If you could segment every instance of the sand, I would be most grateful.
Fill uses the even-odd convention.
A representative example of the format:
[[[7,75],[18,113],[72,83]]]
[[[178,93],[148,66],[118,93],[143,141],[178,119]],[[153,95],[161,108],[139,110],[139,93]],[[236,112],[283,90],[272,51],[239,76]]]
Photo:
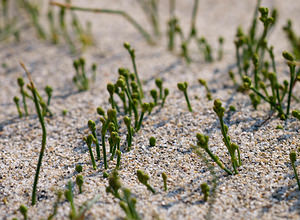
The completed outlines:
[[[98,64],[97,79],[86,92],[79,92],[71,81],[74,74],[72,63],[77,56],[72,55],[65,44],[54,45],[47,41],[38,40],[34,29],[30,28],[23,31],[20,42],[6,41],[0,43],[0,60],[8,66],[0,68],[0,202],[0,219],[22,218],[18,210],[20,203],[29,207],[28,214],[31,219],[46,219],[51,212],[56,198],[56,190],[64,190],[69,180],[74,182],[76,177],[75,166],[80,163],[83,167],[84,184],[82,194],[78,194],[78,188],[74,186],[75,203],[77,207],[99,194],[100,198],[86,214],[86,219],[119,219],[126,216],[118,204],[118,200],[106,193],[107,179],[103,178],[103,163],[99,164],[96,171],[92,169],[88,149],[82,138],[89,133],[87,121],[91,119],[96,121],[99,133],[101,128],[96,110],[99,105],[105,109],[110,108],[106,84],[117,80],[119,67],[132,68],[129,55],[123,47],[123,42],[128,41],[136,51],[137,65],[146,93],[146,100],[151,101],[149,91],[155,87],[154,81],[155,77],[161,77],[170,92],[164,108],[155,108],[152,114],[145,118],[142,128],[133,138],[133,146],[130,152],[123,151],[119,173],[124,187],[130,188],[137,201],[137,210],[142,219],[202,219],[211,212],[211,219],[300,219],[300,195],[289,159],[289,151],[299,149],[299,133],[300,123],[294,117],[281,122],[275,115],[265,122],[269,115],[269,104],[263,103],[254,111],[248,96],[241,93],[237,93],[227,73],[230,68],[235,68],[235,56],[233,38],[237,26],[242,25],[246,31],[251,21],[256,1],[222,0],[207,1],[201,0],[197,25],[200,34],[206,37],[213,48],[217,49],[217,39],[221,34],[225,39],[225,51],[224,60],[206,64],[194,46],[192,49],[194,62],[189,66],[178,56],[166,50],[165,24],[168,17],[168,1],[161,1],[161,21],[163,35],[156,46],[149,46],[135,29],[120,17],[109,15],[98,15],[86,13],[77,13],[84,20],[91,20],[93,24],[93,32],[96,44],[82,53],[88,67],[94,62]],[[210,137],[209,146],[228,166],[230,162],[223,142],[218,120],[213,110],[213,101],[207,101],[205,90],[196,82],[199,77],[206,79],[214,99],[220,98],[227,110],[230,105],[235,105],[237,112],[225,112],[225,122],[229,127],[229,134],[232,140],[240,146],[242,163],[238,175],[229,176],[213,163],[217,182],[216,193],[205,203],[199,184],[206,182],[212,187],[214,178],[204,161],[191,150],[191,145],[196,143],[196,132],[203,133]],[[43,88],[47,85],[53,86],[53,98],[50,106],[55,116],[46,119],[47,137],[47,148],[44,157],[38,185],[38,201],[34,208],[30,206],[32,186],[41,143],[41,128],[32,102],[29,106],[30,116],[19,119],[12,98],[18,94],[17,78],[25,75],[17,62],[21,60],[26,64],[39,91],[44,96]],[[265,6],[279,8],[279,21],[269,39],[274,46],[280,80],[288,79],[288,70],[281,56],[282,51],[290,48],[282,28],[288,18],[293,19],[295,29],[300,33],[299,27],[296,22],[299,18],[300,3],[290,0],[278,1],[262,1]],[[143,13],[134,0],[100,1],[73,1],[79,5],[127,9],[145,28],[150,29]],[[178,8],[176,12],[185,31],[188,31],[192,0],[187,1],[178,1]],[[136,175],[138,168],[143,170],[150,175],[150,184],[158,191],[154,195],[138,182]],[[177,88],[177,83],[187,81],[189,85],[188,91],[193,109],[192,114],[188,110],[183,95]],[[70,208],[69,203],[64,200],[59,205],[56,219],[67,219]],[[168,175],[168,192],[163,191],[162,171]],[[127,132],[123,123],[120,133],[124,147]],[[149,136],[154,136],[157,141],[156,147],[149,147]],[[115,160],[109,162],[108,174],[115,168]],[[300,104],[293,100],[291,109],[300,109]],[[300,96],[299,84],[294,93],[296,97]],[[62,115],[62,110],[68,110],[66,116]],[[277,125],[282,125],[284,129],[276,129]],[[295,165],[300,169],[299,158]]]

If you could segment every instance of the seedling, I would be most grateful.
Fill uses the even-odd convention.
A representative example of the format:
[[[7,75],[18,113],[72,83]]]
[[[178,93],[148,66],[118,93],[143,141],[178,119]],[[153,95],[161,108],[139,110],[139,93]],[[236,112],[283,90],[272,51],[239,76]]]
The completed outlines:
[[[85,214],[92,206],[95,203],[99,200],[100,196],[101,195],[97,195],[92,199],[90,199],[83,203],[84,204],[79,207],[79,210],[76,210],[75,204],[74,201],[74,197],[72,187],[72,183],[73,182],[69,181],[67,186],[67,190],[64,193],[65,196],[67,200],[68,200],[70,204],[71,210],[69,214],[69,218],[72,220],[85,219]]]
[[[208,184],[207,183],[203,183],[200,185],[203,195],[204,193],[204,199],[202,199],[206,202],[208,199],[209,194],[210,190]]]
[[[109,185],[106,189],[106,193],[111,193],[114,197],[120,200],[119,204],[121,208],[122,208],[126,215],[126,219],[139,220],[140,220],[140,218],[136,210],[136,199],[131,196],[131,194],[130,190],[126,188],[122,188],[122,184],[119,177],[118,173],[115,169],[109,177]],[[121,188],[122,192],[118,192]]]
[[[20,88],[20,92],[22,96],[23,105],[26,117],[27,115],[28,117],[28,113],[26,101],[26,96],[31,98],[33,97],[31,97],[25,92],[24,87],[25,84],[23,78],[21,77],[20,76],[17,80],[18,84]]]
[[[218,55],[218,59],[220,62],[223,58],[223,57],[224,51],[223,53],[224,48],[223,50],[224,39],[221,35],[218,40],[219,44]]]
[[[218,99],[214,101],[214,105],[213,109],[217,115],[219,119],[221,128],[221,131],[223,136],[223,140],[228,151],[230,155],[232,164],[235,174],[238,174],[237,167],[241,165],[240,153],[239,146],[234,143],[232,143],[229,136],[228,135],[228,129],[227,125],[225,125],[223,120],[225,109],[222,105],[221,101]],[[237,152],[238,158],[237,160],[236,156],[236,152]]]
[[[152,148],[153,147],[156,145],[156,141],[155,137],[150,137],[149,140],[149,144]]]
[[[126,150],[130,151],[132,144],[133,128],[131,126],[131,119],[129,117],[125,116],[124,119],[123,118],[125,124],[127,128],[128,133],[127,135],[127,139],[128,149]]]
[[[83,139],[86,143],[88,147],[91,159],[92,165],[94,170],[96,170],[97,167],[95,161],[94,156],[92,150],[92,146],[91,148],[93,141],[94,138],[92,134],[91,134],[89,135],[88,136],[83,138]]]
[[[230,105],[229,108],[230,111],[235,112],[236,111],[236,107],[232,105]]]
[[[136,128],[136,132],[138,132],[140,130],[142,123],[143,118],[145,113],[148,111],[149,107],[149,103],[143,103],[142,106],[142,108],[139,121],[137,126]]]
[[[32,206],[35,205],[36,201],[36,192],[39,175],[40,170],[44,153],[46,146],[46,140],[47,134],[44,120],[44,116],[43,116],[40,108],[40,104],[38,98],[38,93],[36,89],[32,80],[31,75],[30,73],[22,62],[20,64],[26,73],[30,83],[29,87],[32,93],[34,102],[35,104],[36,111],[38,115],[39,121],[41,125],[42,129],[42,139],[41,148],[40,152],[34,180],[33,187],[31,202]]]
[[[62,191],[58,191],[57,194],[57,199],[54,204],[53,206],[53,210],[52,215],[51,213],[47,219],[50,220],[51,220],[56,216],[57,212],[58,206],[63,195],[63,192]]]
[[[181,51],[181,56],[184,58],[188,65],[189,64],[192,62],[192,61],[189,54],[187,42],[183,42],[181,45],[181,49],[182,53]]]
[[[177,86],[179,90],[183,92],[186,100],[189,111],[191,112],[193,111],[189,100],[187,92],[188,84],[187,82],[182,82],[184,83],[178,83]]]
[[[82,186],[84,181],[83,180],[83,176],[82,175],[78,175],[76,178],[76,183],[79,189],[79,192],[81,195],[82,191]]]
[[[156,191],[154,189],[148,182],[149,179],[149,175],[145,173],[141,170],[137,170],[137,175],[139,182],[146,186],[149,191],[151,191],[154,195]]]
[[[19,103],[19,99],[16,95],[13,99],[16,105],[17,110],[19,115],[19,118],[22,118],[23,115],[21,110],[20,107]]]
[[[28,219],[27,213],[28,211],[27,207],[24,205],[20,205],[19,210],[23,216],[23,219],[26,220]]]
[[[124,11],[119,10],[103,9],[89,8],[79,7],[68,4],[64,4],[56,2],[51,1],[50,4],[53,5],[57,6],[63,9],[66,9],[76,11],[81,11],[97,13],[110,14],[120,15],[122,17],[135,27],[146,40],[149,44],[153,44],[154,42],[150,34],[129,14]]]
[[[210,46],[204,37],[202,37],[197,40],[197,41],[199,49],[199,50],[203,52],[204,56],[206,62],[211,62],[213,61],[212,52],[211,46]]]
[[[212,100],[211,93],[209,89],[205,80],[203,79],[198,79],[198,81],[201,85],[205,87],[206,93],[207,93],[206,96],[208,100]]]
[[[164,95],[162,100],[161,107],[163,107],[165,103],[166,99],[169,94],[169,90],[170,89],[166,88],[164,90]],[[151,106],[151,103],[150,104]]]
[[[134,70],[135,77],[137,81],[139,88],[139,93],[141,98],[145,97],[144,96],[144,94],[143,90],[142,85],[139,78],[137,69],[136,65],[135,56],[135,50],[131,48],[131,45],[127,42],[124,43],[124,48],[129,52],[132,62]]]
[[[205,150],[205,151],[218,166],[230,175],[232,175],[232,172],[227,168],[225,166],[217,156],[212,153],[208,147],[208,145],[209,137],[199,133],[198,132],[196,136],[197,138],[197,146],[200,147]],[[193,146],[194,149],[196,149],[196,146]]]
[[[162,176],[164,187],[164,191],[167,191],[168,190],[167,185],[167,176],[165,172],[164,173],[163,171]]]
[[[295,164],[296,160],[296,156],[297,156],[295,151],[291,151],[289,157],[290,155],[290,159],[291,163],[294,173],[296,179],[297,181],[299,191],[300,189],[300,182],[296,168]]]
[[[85,59],[81,57],[77,60],[74,60],[73,65],[74,68],[76,73],[74,77],[73,76],[73,81],[75,85],[76,85],[80,92],[81,91],[85,91],[89,89],[89,80],[86,74],[85,65]]]
[[[92,132],[93,138],[92,140],[95,142],[97,155],[97,160],[100,160],[100,148],[98,140],[96,133],[96,125],[94,121],[93,120],[89,120],[88,122],[88,126],[91,132]]]
[[[156,80],[155,78],[155,83],[159,90],[159,98],[162,99],[163,99],[163,83],[162,79],[158,78]]]
[[[292,112],[292,116],[298,119],[299,121],[300,119],[300,111],[298,110],[293,110]]]
[[[103,178],[108,178],[109,176],[109,175],[105,170],[103,173]]]
[[[119,169],[120,167],[121,155],[121,151],[119,150],[116,151],[117,157],[116,169]]]
[[[81,173],[83,169],[81,165],[79,164],[77,164],[75,168],[75,171],[79,173]]]
[[[45,91],[48,97],[47,100],[47,104],[49,107],[51,99],[53,90],[52,87],[51,87],[47,85],[45,88]]]
[[[107,86],[107,91],[109,92],[110,96],[110,102],[112,106],[113,109],[117,109],[118,113],[119,111],[119,109],[115,101],[114,100],[113,93],[114,95],[115,88],[113,84],[112,83],[108,83]]]
[[[155,106],[157,105],[158,101],[158,95],[156,90],[154,89],[153,88],[150,92],[150,94],[153,99]]]

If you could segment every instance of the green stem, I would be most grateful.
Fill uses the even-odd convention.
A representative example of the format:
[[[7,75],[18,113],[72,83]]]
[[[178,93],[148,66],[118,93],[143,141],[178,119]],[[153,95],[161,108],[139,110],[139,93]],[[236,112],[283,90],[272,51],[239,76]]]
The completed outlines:
[[[193,111],[188,97],[187,92],[188,91],[184,91],[184,95],[188,106],[189,111],[192,112]]]
[[[83,11],[87,12],[98,13],[113,14],[122,16],[124,18],[135,27],[146,40],[149,44],[154,44],[154,42],[152,39],[150,34],[138,23],[128,14],[124,11],[119,10],[103,9],[88,8],[73,6],[69,4],[64,4],[56,2],[51,1],[50,4],[53,5],[63,8],[71,10]]]
[[[290,108],[290,104],[292,95],[292,91],[294,83],[295,67],[295,65],[291,64],[290,67],[290,79],[289,88],[288,99],[288,103],[286,112],[286,116],[290,115],[289,114]]]
[[[207,147],[203,149],[209,154],[209,156],[214,160],[212,161],[216,162],[218,166],[230,175],[232,175],[232,172],[224,166],[224,164],[210,151]]]
[[[23,87],[22,86],[21,90],[23,105],[26,117],[27,115],[28,117],[28,111],[26,102],[26,98]]]
[[[96,166],[97,168],[93,154],[92,149],[90,145],[88,145],[88,149],[90,154],[92,165],[94,170],[96,170]]]
[[[46,129],[44,121],[44,118],[41,112],[39,103],[35,88],[33,83],[30,79],[31,83],[31,90],[33,95],[35,106],[38,116],[42,129],[42,141],[41,148],[40,152],[35,176],[34,181],[33,187],[32,196],[31,202],[32,206],[35,205],[36,201],[36,194],[37,186],[39,175],[40,170],[44,153],[46,146],[46,135],[47,137]]]
[[[101,136],[102,142],[102,148],[103,152],[104,164],[104,168],[107,169],[108,168],[107,161],[106,151],[105,140],[105,134],[102,134],[102,138]]]
[[[296,168],[294,162],[290,163],[292,164],[292,166],[294,173],[298,186],[298,187],[300,191],[300,182]]]

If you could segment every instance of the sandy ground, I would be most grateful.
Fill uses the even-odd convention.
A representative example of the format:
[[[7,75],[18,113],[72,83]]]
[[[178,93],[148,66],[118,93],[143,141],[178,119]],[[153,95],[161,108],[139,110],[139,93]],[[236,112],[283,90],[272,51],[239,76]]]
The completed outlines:
[[[226,72],[235,65],[233,38],[237,26],[242,25],[246,31],[250,23],[255,5],[255,1],[223,0],[201,0],[197,25],[199,31],[216,49],[218,36],[222,35],[225,39],[225,56],[223,61],[208,64],[197,54],[192,58],[196,61],[188,66],[182,59],[166,50],[167,41],[164,35],[155,47],[149,46],[127,22],[116,16],[78,13],[81,18],[92,21],[96,45],[83,53],[88,65],[94,62],[98,64],[97,79],[89,91],[78,93],[72,81],[74,71],[72,65],[74,57],[65,45],[54,46],[48,42],[36,40],[34,29],[24,30],[21,43],[11,42],[0,42],[0,61],[7,64],[6,68],[0,67],[0,219],[22,218],[17,209],[21,203],[29,207],[29,215],[31,219],[45,219],[51,213],[56,190],[63,189],[69,180],[75,181],[77,175],[74,169],[76,164],[82,164],[84,180],[83,194],[78,195],[78,189],[74,187],[75,201],[77,207],[99,193],[100,198],[86,215],[86,219],[118,219],[125,216],[116,199],[104,191],[109,182],[102,177],[103,171],[101,163],[95,172],[92,168],[87,147],[81,138],[88,133],[87,120],[92,119],[98,122],[96,107],[101,106],[105,109],[109,108],[106,84],[117,80],[119,67],[132,68],[129,56],[123,47],[123,42],[128,40],[136,51],[138,69],[147,94],[155,87],[154,78],[161,77],[164,81],[164,86],[170,89],[170,94],[163,109],[156,108],[151,115],[146,117],[141,130],[135,135],[132,151],[122,153],[120,176],[124,186],[130,188],[137,199],[137,210],[143,219],[202,219],[210,212],[213,219],[300,219],[300,196],[289,160],[289,151],[299,148],[299,133],[300,123],[294,117],[282,122],[274,116],[260,127],[269,114],[269,104],[262,104],[255,112],[247,95],[236,93]],[[212,109],[213,102],[206,99],[204,88],[199,86],[197,81],[199,77],[206,79],[213,93],[213,98],[220,98],[227,109],[230,104],[236,106],[237,112],[225,113],[225,122],[229,127],[229,134],[234,142],[240,145],[242,162],[238,175],[228,176],[216,166],[217,187],[212,210],[203,200],[200,184],[207,181],[211,187],[213,178],[205,163],[191,150],[190,145],[196,142],[195,134],[199,132],[210,136],[209,147],[228,165],[229,160],[223,143],[218,120]],[[47,129],[47,148],[43,161],[38,187],[38,204],[30,208],[30,199],[34,175],[41,143],[41,129],[32,104],[29,105],[30,117],[19,119],[12,97],[19,94],[16,79],[20,76],[25,76],[18,63],[21,59],[28,67],[39,90],[50,84],[54,90],[51,106],[54,116],[46,119]],[[270,38],[270,42],[275,46],[276,57],[281,81],[288,78],[287,68],[281,57],[281,52],[289,47],[282,28],[288,17],[294,21],[296,30],[300,33],[300,29],[295,22],[300,20],[300,1],[263,1],[264,6],[279,8],[279,21]],[[88,6],[126,9],[132,13],[146,28],[150,28],[138,5],[132,0],[101,1],[89,0]],[[188,30],[192,1],[178,1],[177,15],[184,27]],[[150,183],[158,192],[154,195],[138,182],[135,174],[137,169],[145,170],[150,176]],[[188,90],[194,112],[188,112],[183,95],[177,89],[177,82],[187,81],[190,86]],[[70,210],[68,202],[64,201],[59,204],[57,219],[66,219]],[[161,19],[164,34],[168,10],[167,1],[161,1]],[[168,191],[164,193],[161,172],[168,174]],[[157,143],[155,147],[149,147],[148,140],[150,136],[156,137]],[[125,144],[126,130],[122,124],[121,134],[122,144]],[[299,103],[293,102],[292,109],[300,109]],[[109,173],[115,166],[115,161],[109,163]],[[299,97],[299,84],[294,94]],[[64,109],[68,110],[67,116],[61,115]],[[80,5],[84,5],[86,1],[75,1]],[[282,125],[283,129],[276,129],[276,125]],[[300,170],[299,159],[296,164]]]

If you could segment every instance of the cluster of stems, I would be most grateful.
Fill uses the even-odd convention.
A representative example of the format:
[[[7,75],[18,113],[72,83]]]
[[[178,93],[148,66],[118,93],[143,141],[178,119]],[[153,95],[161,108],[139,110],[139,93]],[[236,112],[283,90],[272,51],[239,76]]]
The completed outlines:
[[[187,82],[182,82],[184,83],[178,83],[177,86],[179,90],[183,92],[187,103],[188,109],[191,113],[193,111],[191,106],[187,92],[188,84]]]
[[[227,125],[225,125],[223,120],[225,109],[222,105],[221,101],[218,99],[214,101],[214,105],[213,109],[217,115],[219,119],[221,128],[221,132],[223,136],[223,140],[226,147],[230,156],[233,169],[235,174],[238,174],[237,167],[241,166],[241,162],[239,146],[236,144],[231,142],[231,140],[229,136],[228,135],[228,129]],[[236,155],[237,152],[237,157]]]
[[[288,20],[286,25],[283,28],[283,29],[285,32],[292,48],[293,53],[295,56],[298,61],[300,58],[300,37],[296,35],[295,31],[293,29],[292,21],[290,20]]]
[[[108,179],[109,185],[106,189],[106,193],[111,193],[114,197],[120,200],[119,204],[121,208],[125,213],[126,215],[126,219],[138,220],[142,219],[139,216],[138,212],[136,210],[136,200],[133,196],[132,198],[131,192],[129,189],[122,187],[122,184],[119,176],[117,171],[115,169],[111,174]]]
[[[23,113],[21,109],[19,101],[20,101],[19,97],[15,96],[13,99],[17,109],[19,117],[22,118],[25,113],[25,117],[29,115],[28,110],[26,99],[28,99],[34,101],[34,100],[33,96],[29,95],[25,89],[25,83],[23,78],[21,77],[20,76],[17,80],[17,82],[20,88],[20,92],[22,97],[22,102],[24,110],[24,114]],[[53,88],[47,85],[44,89],[47,95],[47,101],[46,103],[36,89],[36,93],[40,107],[41,107],[42,115],[45,116],[52,116],[52,113],[49,108],[50,103],[52,96]],[[31,87],[29,86],[26,87],[31,91]]]
[[[85,202],[81,205],[79,209],[76,209],[75,202],[74,203],[73,185],[71,181],[69,181],[67,185],[67,189],[64,191],[64,195],[67,200],[70,204],[70,209],[69,218],[72,220],[85,219],[85,214],[92,206],[95,203],[99,200],[100,196],[98,195],[97,195],[92,199],[90,199]],[[77,178],[76,181],[77,183]]]
[[[111,14],[118,15],[122,17],[130,23],[140,33],[146,40],[149,44],[154,44],[154,42],[151,36],[143,27],[143,26],[138,23],[131,15],[126,12],[121,10],[105,9],[89,8],[74,6],[70,4],[67,3],[67,4],[60,3],[53,1],[50,2],[51,5],[60,7],[60,8],[65,10],[80,11],[96,13],[107,14]]]
[[[86,63],[84,58],[80,57],[79,59],[73,61],[73,66],[75,70],[75,76],[73,77],[73,81],[79,91],[85,91],[89,89],[90,79],[95,80],[96,76],[96,71],[97,67],[96,64],[92,64],[91,71],[92,69],[92,76],[90,77],[87,76],[87,73],[85,67],[85,63]]]

